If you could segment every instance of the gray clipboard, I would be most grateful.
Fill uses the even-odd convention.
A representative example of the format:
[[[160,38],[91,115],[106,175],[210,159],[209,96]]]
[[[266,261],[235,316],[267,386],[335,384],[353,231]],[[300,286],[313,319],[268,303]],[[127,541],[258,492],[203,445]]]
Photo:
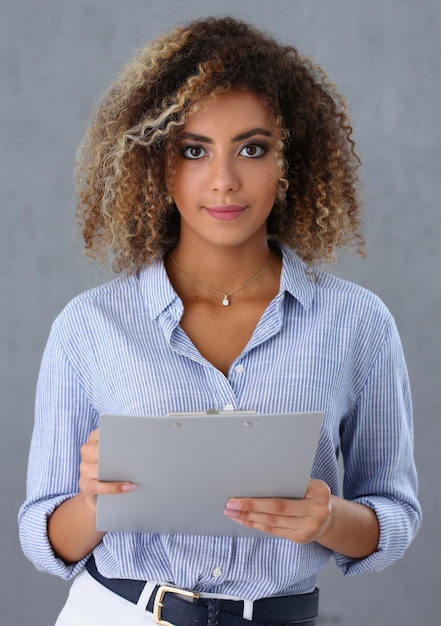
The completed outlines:
[[[313,463],[324,414],[319,412],[262,415],[251,412],[204,413],[178,414],[160,417],[105,415],[100,416],[99,470],[98,479],[105,481],[130,481],[138,484],[135,491],[119,495],[98,495],[96,529],[103,531],[238,536],[263,536],[262,532],[244,527],[230,520],[222,514],[229,497],[278,497],[299,498],[303,497]]]

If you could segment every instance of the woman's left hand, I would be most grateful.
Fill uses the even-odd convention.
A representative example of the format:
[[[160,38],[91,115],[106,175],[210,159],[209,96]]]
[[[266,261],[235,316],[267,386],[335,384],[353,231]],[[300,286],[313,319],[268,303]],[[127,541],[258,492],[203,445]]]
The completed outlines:
[[[332,499],[330,490],[327,484],[320,480],[310,479],[303,499],[265,498],[233,498],[228,501],[224,513],[230,519],[245,526],[258,529],[276,536],[304,544],[317,540],[327,531],[331,521],[332,511]]]

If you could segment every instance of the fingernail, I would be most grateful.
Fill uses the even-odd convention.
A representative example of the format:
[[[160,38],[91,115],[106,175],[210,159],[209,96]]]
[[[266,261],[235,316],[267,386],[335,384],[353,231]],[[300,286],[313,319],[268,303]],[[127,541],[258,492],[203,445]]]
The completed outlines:
[[[241,503],[237,501],[231,500],[227,502],[226,508],[232,511],[240,511],[241,509]]]
[[[233,510],[226,508],[224,510],[224,515],[230,518],[237,518],[240,514],[241,513],[237,510]]]
[[[126,483],[121,485],[121,491],[125,492],[129,492],[135,490],[137,486],[136,484],[132,483]]]

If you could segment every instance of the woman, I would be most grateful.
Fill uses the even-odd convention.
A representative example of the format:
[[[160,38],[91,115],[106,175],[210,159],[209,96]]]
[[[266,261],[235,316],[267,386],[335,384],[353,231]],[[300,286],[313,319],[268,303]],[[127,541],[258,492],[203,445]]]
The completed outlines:
[[[416,497],[417,481],[413,459],[411,405],[406,369],[397,330],[389,312],[373,293],[319,271],[316,265],[333,259],[338,247],[354,246],[362,253],[357,178],[358,164],[344,103],[318,66],[240,20],[209,18],[178,27],[141,50],[109,89],[92,119],[80,151],[77,172],[80,221],[87,251],[95,258],[113,254],[113,266],[123,276],[74,298],[54,323],[42,363],[37,393],[36,419],[29,466],[27,499],[19,514],[23,550],[39,568],[76,581],[57,624],[139,624],[163,619],[179,626],[195,622],[315,623],[317,608],[316,576],[333,553],[344,574],[381,570],[401,556],[420,526],[421,513]],[[97,532],[95,528],[96,494],[122,494],[137,487],[125,482],[103,483],[97,480],[99,413],[163,415],[175,411],[203,411],[212,408],[274,412],[324,410],[325,419],[305,499],[231,499],[224,512],[234,522],[262,529],[268,534],[257,539]],[[166,583],[178,589],[158,602],[157,583]],[[344,457],[343,495],[339,495],[338,450]],[[182,590],[200,594],[200,598],[181,599]]]

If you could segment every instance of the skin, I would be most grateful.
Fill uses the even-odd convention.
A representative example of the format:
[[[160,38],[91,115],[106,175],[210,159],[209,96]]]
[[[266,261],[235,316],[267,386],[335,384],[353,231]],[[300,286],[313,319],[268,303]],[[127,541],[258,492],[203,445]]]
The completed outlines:
[[[265,309],[279,289],[281,261],[267,246],[266,223],[275,201],[277,185],[277,162],[276,143],[278,138],[272,114],[259,98],[239,91],[219,95],[186,123],[179,139],[180,157],[176,163],[174,179],[169,182],[174,201],[181,216],[181,230],[179,243],[172,252],[172,256],[185,272],[180,271],[167,257],[165,263],[171,282],[184,303],[184,313],[180,324],[203,356],[226,375],[233,360],[241,353]],[[230,297],[231,307],[221,307],[222,293],[232,292],[258,273],[272,260],[272,265],[265,273]],[[189,275],[220,291],[219,295],[197,283]]]
[[[184,273],[166,258],[165,265],[171,282],[185,305],[181,326],[202,354],[226,376],[233,360],[241,353],[267,305],[279,291],[281,260],[267,245],[266,222],[275,200],[277,184],[277,132],[271,112],[258,96],[231,90],[208,102],[199,113],[188,120],[179,139],[180,155],[173,180],[168,181],[170,189],[181,217],[180,239],[172,254]],[[257,498],[234,498],[226,503],[224,514],[234,522],[263,530],[273,535],[301,543],[315,542],[352,558],[363,558],[375,551],[379,540],[379,526],[375,513],[369,507],[333,496],[324,481],[310,479],[303,499]],[[78,495],[60,505],[48,519],[48,536],[56,554],[66,562],[75,562],[86,556],[102,539],[104,534],[95,530],[96,494],[123,494],[136,488],[134,484],[119,482],[101,482],[97,480],[99,433],[96,429],[82,447]],[[254,281],[231,296],[229,308],[221,305],[222,296],[191,279],[189,275],[224,293],[230,293],[259,272],[272,259],[272,266]]]
[[[246,250],[269,255],[266,239],[266,222],[275,200],[277,185],[277,169],[275,143],[278,137],[271,112],[257,96],[239,92],[222,93],[186,123],[179,138],[180,156],[176,165],[176,172],[170,184],[174,201],[180,214],[181,227],[180,240],[174,251],[174,256],[185,260],[187,269],[193,262],[193,249],[215,249],[217,257],[221,251],[234,249],[237,254]],[[242,209],[235,211],[209,211],[213,208],[229,208]],[[254,257],[252,272],[263,263]],[[236,267],[242,272],[243,276],[247,276],[247,271]],[[215,276],[207,272],[212,283]],[[223,220],[222,215],[235,218]],[[229,277],[231,289],[235,286]],[[241,277],[237,277],[236,282],[240,284]]]

